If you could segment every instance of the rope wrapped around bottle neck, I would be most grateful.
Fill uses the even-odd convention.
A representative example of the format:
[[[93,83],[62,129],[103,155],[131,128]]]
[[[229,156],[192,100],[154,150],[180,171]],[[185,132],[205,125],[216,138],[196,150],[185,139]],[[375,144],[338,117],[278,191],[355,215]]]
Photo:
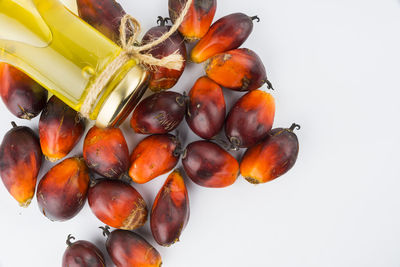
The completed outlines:
[[[163,42],[173,35],[179,28],[188,12],[193,0],[187,0],[186,4],[175,22],[171,27],[170,30],[158,38],[144,45],[137,45],[139,36],[141,32],[141,25],[135,18],[128,14],[127,14],[121,19],[120,30],[120,40],[122,51],[97,77],[87,90],[87,94],[81,107],[80,112],[83,117],[89,118],[92,109],[99,95],[111,79],[122,66],[126,64],[129,60],[133,59],[137,60],[139,64],[144,64],[150,66],[162,67],[175,70],[180,70],[182,67],[185,59],[176,51],[170,55],[159,59],[146,52],[150,50]],[[129,26],[132,30],[133,34],[128,38],[129,33],[128,28]]]

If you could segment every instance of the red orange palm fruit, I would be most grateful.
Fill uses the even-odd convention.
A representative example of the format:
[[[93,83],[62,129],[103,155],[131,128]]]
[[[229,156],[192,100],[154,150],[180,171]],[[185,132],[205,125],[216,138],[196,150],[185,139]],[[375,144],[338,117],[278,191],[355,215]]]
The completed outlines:
[[[227,117],[225,125],[225,132],[228,139],[235,147],[245,148],[253,146],[265,138],[272,127],[274,121],[275,111],[275,101],[273,96],[266,92],[259,90],[254,90],[246,94],[239,99],[232,108]]]
[[[186,104],[185,97],[177,92],[165,91],[163,92],[155,93],[141,101],[133,113],[130,123],[131,127],[136,133],[145,134],[165,134],[177,128],[183,119],[186,111]]]
[[[0,94],[2,99],[9,111],[19,118],[30,120],[38,115],[43,110],[46,105],[48,95],[48,91],[24,73],[12,66],[6,63],[0,62]]]
[[[103,176],[109,178],[118,178],[129,169],[129,153],[128,146],[122,131],[118,128],[100,128],[94,125],[88,132],[85,138],[83,148],[83,156],[87,165],[90,169]]]
[[[150,225],[153,236],[157,243],[163,246],[169,246],[177,242],[189,219],[189,203],[188,194],[183,177],[179,171],[177,170],[171,173],[158,193],[154,202],[153,205],[150,218]]]
[[[43,153],[49,161],[54,162],[67,156],[79,141],[83,135],[85,128],[85,122],[76,111],[71,108],[55,96],[52,96],[48,102],[40,117],[39,124],[39,131],[40,143]]]
[[[92,211],[97,218],[104,223],[112,227],[121,229],[132,230],[141,227],[147,220],[147,216],[148,212],[146,204],[140,193],[127,183],[119,180],[101,180],[89,189],[88,198],[89,205]]]
[[[217,0],[193,0],[191,5],[182,23],[179,28],[180,33],[185,37],[185,39],[191,42],[197,40],[201,38],[206,34],[209,29],[214,17],[216,10],[217,4]],[[177,19],[181,13],[187,2],[187,0],[169,0],[168,4],[169,8],[169,13],[170,17],[174,23]]]
[[[138,144],[131,154],[131,163],[129,171],[129,175],[134,182],[141,184],[146,183],[155,178],[172,170],[178,162],[180,156],[179,154],[180,144],[176,137],[170,134],[164,134],[162,135],[156,135],[148,136]]]
[[[180,32],[175,32],[174,34],[160,44],[154,47],[149,51],[146,52],[154,57],[160,59],[170,55],[176,52],[181,55],[184,61],[180,70],[170,69],[163,67],[152,66],[149,70],[151,74],[151,77],[149,81],[149,89],[155,92],[166,90],[172,88],[179,80],[182,75],[185,68],[187,56],[186,48],[183,37],[178,33]],[[160,25],[152,28],[146,32],[142,40],[142,44],[146,44],[156,39],[157,39],[170,30],[171,26],[165,26],[166,19],[159,17]]]
[[[30,128],[26,127],[18,126],[13,122],[13,128],[6,133],[0,147],[0,176],[6,188],[11,195],[22,207],[26,207],[30,204],[35,192],[37,177],[41,167],[42,161],[42,153],[40,147],[39,140],[37,136]]]
[[[296,162],[299,150],[299,142],[294,130],[300,128],[300,126],[294,123],[291,127],[286,129],[282,128],[273,129],[265,140],[247,150],[243,157],[240,166],[241,175],[250,183],[255,184],[265,183],[273,180],[284,174],[292,168]]]
[[[100,227],[103,231],[103,235],[107,236],[106,247],[107,251],[111,258],[114,264],[119,267],[159,267],[162,265],[162,261],[161,256],[158,251],[141,236],[133,232],[119,229],[110,232],[109,227]]]
[[[74,266],[85,267],[105,267],[105,261],[103,253],[92,243],[84,240],[79,240],[75,242],[71,242],[72,239],[76,239],[73,236],[69,235],[66,242],[68,246],[63,255],[62,267],[70,267]]]
[[[185,171],[189,178],[198,185],[211,188],[223,188],[232,185],[237,179],[239,172],[239,164],[235,158],[217,144],[207,141],[196,141],[187,146],[182,159],[182,163]]]
[[[40,181],[37,190],[37,199],[40,210],[46,217],[53,221],[64,221],[72,218],[79,213],[86,201],[87,193],[89,186],[90,177],[89,170],[82,158],[73,157],[64,160],[50,169]]]
[[[232,50],[227,52],[221,53],[214,56],[207,60],[205,64],[205,70],[208,77],[220,85],[227,88],[237,91],[249,91],[257,89],[266,83],[267,83],[268,87],[273,88],[268,80],[265,67],[259,56],[252,50],[244,48]]]
[[[220,132],[224,124],[226,112],[226,106],[222,88],[208,77],[205,76],[198,79],[190,91],[188,97],[188,107],[186,116],[186,120],[189,126],[196,134],[204,139],[210,139]]]
[[[258,16],[250,17],[242,13],[234,13],[221,18],[212,25],[207,33],[196,45],[191,52],[191,60],[196,63],[200,63],[217,54],[238,48],[247,40],[253,29],[253,20],[259,20]]]
[[[77,0],[78,13],[81,18],[99,31],[110,39],[117,43],[119,42],[120,38],[120,30],[119,32],[121,18],[125,15],[125,12],[121,5],[114,0]]]

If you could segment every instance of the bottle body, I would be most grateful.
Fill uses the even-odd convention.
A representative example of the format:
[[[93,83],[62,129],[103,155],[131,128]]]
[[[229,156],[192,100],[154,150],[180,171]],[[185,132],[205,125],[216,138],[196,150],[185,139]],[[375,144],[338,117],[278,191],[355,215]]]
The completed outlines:
[[[27,74],[75,110],[79,112],[87,93],[87,89],[108,64],[114,60],[121,52],[121,48],[75,15],[57,0],[0,0],[0,7],[0,60],[15,66]],[[121,80],[136,66],[136,60],[130,60],[115,74],[111,82],[104,89],[90,115],[90,119],[96,119],[104,103]],[[136,76],[141,74],[136,71]]]

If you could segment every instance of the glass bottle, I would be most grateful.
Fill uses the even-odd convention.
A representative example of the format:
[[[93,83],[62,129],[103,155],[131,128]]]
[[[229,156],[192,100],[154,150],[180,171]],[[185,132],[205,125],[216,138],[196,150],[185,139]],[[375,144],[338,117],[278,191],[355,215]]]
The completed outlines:
[[[15,66],[27,74],[75,110],[79,111],[87,93],[87,89],[105,67],[121,53],[122,49],[117,45],[78,17],[57,0],[0,0],[0,60]],[[111,80],[105,87],[91,111],[90,118],[96,121],[97,125],[103,127],[118,125],[123,121],[143,95],[147,87],[148,74],[132,59],[119,69]]]

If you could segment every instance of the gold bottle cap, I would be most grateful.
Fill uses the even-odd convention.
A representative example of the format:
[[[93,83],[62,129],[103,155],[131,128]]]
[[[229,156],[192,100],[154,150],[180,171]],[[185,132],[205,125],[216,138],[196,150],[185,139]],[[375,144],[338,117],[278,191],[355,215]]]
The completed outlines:
[[[138,65],[136,65],[130,70],[116,87],[103,104],[97,117],[96,126],[103,128],[110,127],[119,126],[133,110],[147,89],[149,77],[148,72]]]

